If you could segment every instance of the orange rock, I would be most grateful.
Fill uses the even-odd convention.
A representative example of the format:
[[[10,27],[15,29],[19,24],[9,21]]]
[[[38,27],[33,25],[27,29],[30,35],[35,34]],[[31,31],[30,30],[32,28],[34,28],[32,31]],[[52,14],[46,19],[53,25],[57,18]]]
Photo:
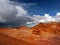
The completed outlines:
[[[13,37],[20,40],[26,41],[27,43],[22,42],[23,45],[25,44],[25,45],[28,45],[31,44],[31,45],[60,45],[60,22],[39,23],[39,24],[31,28],[25,26],[17,27],[16,28],[0,28],[0,33],[2,33],[9,36],[9,37],[7,37],[8,39],[9,37]],[[17,42],[15,42],[16,44],[17,45]],[[10,39],[13,40],[13,39]],[[19,45],[20,45],[20,42]],[[29,44],[26,44],[29,43]],[[2,38],[2,37],[1,37]],[[3,39],[2,39],[3,40]],[[4,40],[5,41],[5,40]],[[1,42],[1,41],[0,41]],[[57,43],[56,43],[57,42]],[[10,44],[10,43],[9,43]]]

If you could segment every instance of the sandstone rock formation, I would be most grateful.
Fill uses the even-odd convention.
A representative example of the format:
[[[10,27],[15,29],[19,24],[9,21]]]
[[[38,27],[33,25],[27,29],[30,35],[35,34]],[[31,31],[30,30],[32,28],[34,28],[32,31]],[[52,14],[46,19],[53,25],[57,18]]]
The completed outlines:
[[[23,44],[28,45],[31,45],[29,44],[34,45],[60,45],[60,22],[50,22],[48,23],[41,23],[31,28],[24,26],[19,27],[15,28],[0,28],[0,33],[5,34],[3,35],[8,35],[10,37],[8,37],[4,39],[8,39],[7,38],[12,37],[10,41],[14,39],[13,38],[17,39],[16,40],[18,39],[22,41],[22,43],[21,41],[18,45],[25,45]],[[4,40],[2,43],[4,43],[5,44],[4,42],[7,40]],[[6,42],[10,44],[7,45],[11,45],[8,41]],[[15,40],[16,45],[17,45],[17,43]],[[1,40],[0,43],[1,43],[1,42],[3,39],[2,40],[0,39]],[[0,37],[1,38],[2,38],[2,36]],[[21,42],[22,44],[20,44]],[[14,43],[13,45],[15,45]],[[13,42],[14,41],[12,41],[12,42]],[[24,43],[24,41],[25,41],[25,42]],[[27,42],[27,43],[26,44],[26,42]]]

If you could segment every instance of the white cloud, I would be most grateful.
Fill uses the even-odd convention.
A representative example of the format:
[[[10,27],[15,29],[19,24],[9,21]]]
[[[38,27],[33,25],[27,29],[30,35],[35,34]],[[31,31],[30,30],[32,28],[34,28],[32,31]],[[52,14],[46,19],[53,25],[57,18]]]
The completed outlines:
[[[55,21],[55,18],[51,16],[48,14],[44,14],[44,16],[37,15],[33,15],[32,18],[34,21],[33,20],[34,24],[36,21],[40,23],[41,22],[48,22]]]
[[[57,13],[55,17],[54,15],[54,17],[49,15],[50,14],[44,14],[44,16],[37,15],[33,15],[31,18],[33,19],[31,20],[35,20],[31,22],[33,23],[28,23],[33,26],[34,26],[42,22],[44,23],[49,22],[60,22],[60,13]],[[35,25],[32,25],[33,24]]]
[[[26,10],[22,7],[24,6],[17,3],[15,5],[15,2],[12,2],[8,0],[0,0],[0,22],[5,23],[12,23],[18,25],[22,25],[27,24],[25,23],[31,20],[28,16],[27,10]]]
[[[48,14],[46,14],[44,15],[46,22],[56,21],[54,17],[53,17]]]
[[[46,22],[46,21],[42,19],[43,20],[39,20],[39,22]]]
[[[40,20],[44,17],[43,16],[37,15],[33,15],[32,18],[32,20]]]
[[[22,5],[15,5],[15,3],[8,0],[0,0],[0,22],[11,22],[19,24],[27,24],[25,23],[30,24],[31,24],[35,25],[41,22],[49,22],[56,21],[60,22],[60,13],[57,13],[55,17],[53,17],[48,14],[44,14],[44,16],[37,15],[29,16],[27,10],[24,9]],[[35,20],[33,21],[28,21],[30,20]],[[11,5],[11,3],[12,3],[12,4]]]
[[[18,17],[21,16],[26,16],[27,15],[27,11],[22,8],[24,7],[16,6],[17,11],[17,15]]]
[[[60,13],[58,12],[55,17],[56,21],[59,22],[60,22]]]
[[[55,15],[59,16],[60,14],[59,12]]]
[[[5,22],[9,20],[12,20],[12,18],[15,18],[15,14],[17,13],[16,8],[14,5],[10,5],[9,2],[9,0],[0,0],[0,15],[3,20],[0,19],[0,23],[1,21],[5,21]]]
[[[50,18],[49,14],[45,14],[44,17],[49,18]]]
[[[23,7],[23,6],[18,5],[14,5],[13,1],[11,5],[11,1],[7,0],[0,0],[0,15],[1,19],[0,17],[0,22],[14,22],[12,21],[17,22],[18,20],[18,23],[21,19],[22,21],[24,20],[27,21],[25,20],[27,17],[27,12]],[[22,16],[22,17],[21,18],[21,16]]]
[[[32,24],[32,22],[27,22],[27,24]]]

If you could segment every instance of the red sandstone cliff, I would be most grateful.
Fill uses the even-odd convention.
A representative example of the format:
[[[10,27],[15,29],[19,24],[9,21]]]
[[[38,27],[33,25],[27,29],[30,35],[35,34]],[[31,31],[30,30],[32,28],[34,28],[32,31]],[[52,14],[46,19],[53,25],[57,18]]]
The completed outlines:
[[[8,40],[6,44],[9,43],[8,45],[11,45],[12,44],[12,45],[17,45],[18,44],[18,45],[28,45],[31,44],[31,45],[60,45],[60,22],[41,23],[31,28],[29,28],[30,27],[22,26],[22,27],[17,27],[17,28],[0,28],[0,33],[2,33],[4,37],[5,37],[4,35],[8,35],[9,37],[5,38],[6,39],[10,37],[12,37],[12,38],[10,38],[11,39],[10,41],[12,41],[10,44],[8,41],[10,40],[8,39]],[[3,45],[4,45],[6,40],[3,40],[4,38],[3,39],[0,39],[0,43],[1,43],[1,41],[4,41],[2,43],[4,43]],[[19,41],[20,43],[19,44],[17,43],[17,41],[16,41],[18,39],[21,40],[21,42]],[[12,41],[14,37],[16,39],[15,41]],[[2,36],[0,35],[1,37],[0,38],[2,38]],[[16,43],[16,44],[13,44]],[[15,42],[13,43],[13,42]],[[27,42],[27,43],[26,43]],[[21,44],[22,43],[22,44]]]

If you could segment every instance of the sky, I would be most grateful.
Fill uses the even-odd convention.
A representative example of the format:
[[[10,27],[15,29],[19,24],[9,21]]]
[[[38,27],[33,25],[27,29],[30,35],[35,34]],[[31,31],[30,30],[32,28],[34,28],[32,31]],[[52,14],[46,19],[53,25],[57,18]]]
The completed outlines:
[[[56,15],[57,12],[60,12],[60,0],[12,0],[20,3],[36,3],[36,5],[30,5],[29,9],[28,10],[34,14],[43,15],[46,13],[47,13],[53,16]]]
[[[31,27],[36,25],[41,22],[48,22],[55,21],[60,22],[60,0],[0,0],[0,27],[12,27],[23,26],[23,25]]]

